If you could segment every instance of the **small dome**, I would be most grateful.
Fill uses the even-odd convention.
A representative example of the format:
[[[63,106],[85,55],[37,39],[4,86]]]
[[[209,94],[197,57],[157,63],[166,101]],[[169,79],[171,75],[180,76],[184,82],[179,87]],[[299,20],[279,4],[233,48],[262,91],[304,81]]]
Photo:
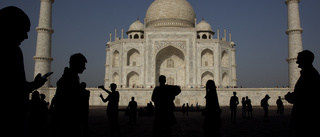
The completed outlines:
[[[142,23],[138,20],[134,22],[130,25],[130,26],[127,33],[129,32],[136,31],[144,31],[144,24]]]
[[[203,19],[201,22],[197,24],[196,29],[198,31],[206,31],[213,32],[212,29],[211,25],[205,21]]]
[[[236,46],[236,45],[232,40],[230,43],[232,46]]]

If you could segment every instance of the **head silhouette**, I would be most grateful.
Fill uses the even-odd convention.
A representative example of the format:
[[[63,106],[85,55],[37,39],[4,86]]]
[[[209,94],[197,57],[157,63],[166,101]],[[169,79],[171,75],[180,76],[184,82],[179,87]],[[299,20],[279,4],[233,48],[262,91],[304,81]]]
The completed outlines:
[[[160,75],[162,76],[159,76],[159,81],[160,85],[165,85],[166,81],[166,77],[164,75]]]
[[[271,98],[267,93],[265,96],[266,99],[270,99]]]
[[[299,68],[303,69],[304,68],[312,66],[312,64],[314,60],[314,55],[311,51],[307,50],[303,50],[303,51],[298,53],[298,55],[296,63],[297,63]]]
[[[38,91],[35,91],[32,93],[31,100],[40,100],[40,95]]]
[[[235,97],[237,93],[235,92],[233,92],[233,94]]]
[[[134,97],[131,97],[131,100],[134,101]]]
[[[115,83],[111,83],[110,86],[112,92],[116,90],[117,86]]]
[[[46,97],[46,95],[42,93],[40,95],[40,99],[44,100]]]
[[[86,83],[85,82],[81,82],[80,85],[81,89],[85,89],[86,87]]]
[[[206,88],[207,90],[210,89],[208,90],[216,88],[215,83],[213,80],[208,80],[206,84]]]
[[[21,42],[28,38],[28,34],[27,34],[30,30],[30,23],[31,25],[29,18],[22,10],[18,8],[13,6],[8,6],[10,7],[6,7],[0,10],[0,36],[0,42],[11,46],[18,46],[22,43]]]
[[[85,64],[86,66],[87,61],[85,57],[85,56],[80,53],[75,53],[77,54],[73,54],[70,58],[69,64],[70,68],[71,69],[77,73],[81,73],[80,74],[86,69]]]

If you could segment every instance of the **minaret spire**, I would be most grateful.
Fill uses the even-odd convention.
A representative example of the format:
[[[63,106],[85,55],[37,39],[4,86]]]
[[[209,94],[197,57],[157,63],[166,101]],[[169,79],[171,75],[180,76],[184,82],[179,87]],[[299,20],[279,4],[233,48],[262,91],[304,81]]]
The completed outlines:
[[[51,28],[52,26],[52,4],[55,0],[41,0],[40,11],[38,28],[37,26],[36,30],[38,34],[37,39],[36,55],[33,57],[35,61],[34,77],[35,76],[39,73],[43,75],[51,71],[51,62],[53,59],[51,56],[51,34],[55,31]],[[48,88],[50,85],[50,77],[49,77],[47,82],[41,87],[44,88]]]
[[[302,38],[301,33],[302,35],[303,30],[300,25],[299,5],[300,0],[286,0],[285,2],[288,8],[288,28],[286,32],[288,36],[288,58],[285,60],[288,62],[289,84],[289,88],[293,88],[298,79],[300,75],[298,65],[296,64],[297,58],[298,53],[302,51]]]

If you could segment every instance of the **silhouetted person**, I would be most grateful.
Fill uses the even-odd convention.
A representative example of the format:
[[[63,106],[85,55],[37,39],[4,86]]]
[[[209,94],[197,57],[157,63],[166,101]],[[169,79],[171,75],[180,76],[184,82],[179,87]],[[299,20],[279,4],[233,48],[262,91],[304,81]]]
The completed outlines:
[[[320,122],[320,118],[317,111],[318,111],[319,105],[320,90],[319,86],[320,82],[320,77],[318,71],[314,68],[312,64],[314,59],[314,54],[307,50],[298,53],[297,61],[298,67],[301,68],[300,76],[296,84],[292,93],[288,93],[285,97],[286,100],[293,105],[290,122],[291,126],[298,136],[314,136],[318,135],[318,126],[317,126]],[[308,112],[305,111],[308,110]]]
[[[136,100],[135,102],[134,97],[131,97],[131,101],[129,102],[128,106],[130,110],[130,115],[129,122],[130,120],[129,124],[133,123],[131,122],[133,121],[134,126],[136,123],[137,109],[138,106]]]
[[[80,92],[81,98],[80,97],[81,101],[80,103],[81,111],[80,113],[81,117],[81,122],[82,132],[82,136],[86,137],[87,135],[88,137],[88,123],[89,109],[89,105],[90,91],[86,89],[86,84],[87,83],[83,82],[81,83],[80,84],[80,88],[81,88]]]
[[[192,113],[194,110],[193,104],[191,104],[190,109]]]
[[[266,122],[270,121],[269,120],[268,115],[268,108],[269,106],[268,101],[270,98],[268,94],[261,100],[261,106],[263,107],[264,113],[264,117],[263,121]]]
[[[69,62],[69,67],[65,67],[64,72],[61,78],[57,81],[57,85],[55,97],[55,114],[57,130],[57,136],[80,136],[81,132],[81,116],[82,103],[81,92],[83,89],[80,85],[80,80],[78,74],[82,74],[86,68],[85,66],[87,61],[84,55],[80,53],[76,53],[71,56]]]
[[[41,93],[40,95],[40,99],[43,106],[44,116],[43,114],[41,118],[43,122],[43,125],[47,125],[49,108],[48,109],[49,105],[49,102],[45,101],[46,96],[44,95],[46,94]]]
[[[236,116],[237,106],[239,104],[239,100],[237,96],[235,95],[238,93],[234,92],[233,91],[233,95],[230,99],[230,103],[229,106],[230,104],[231,117],[231,121],[233,124],[236,120]]]
[[[196,106],[196,112],[199,112],[200,107],[197,101]]]
[[[189,108],[189,104],[187,102],[186,109],[186,116],[188,116]]]
[[[284,106],[282,101],[281,96],[279,96],[276,102],[277,106],[277,114],[283,115],[284,113]]]
[[[184,116],[185,116],[186,111],[185,104],[185,102],[182,106],[183,117]]]
[[[241,102],[242,104],[242,118],[246,118],[246,104],[245,97],[243,97]]]
[[[110,84],[111,91],[110,91],[106,89],[102,86],[97,87],[100,88],[107,92],[109,94],[107,98],[104,99],[102,94],[100,94],[100,97],[104,103],[108,102],[107,110],[107,114],[110,124],[110,134],[112,137],[116,136],[120,136],[120,132],[118,120],[118,108],[119,98],[120,96],[118,91],[116,91],[117,85],[113,83]]]
[[[154,108],[154,107],[151,101],[149,101],[151,102],[147,104],[147,108],[148,114],[146,115],[153,116]]]
[[[247,95],[246,97],[246,104],[247,106],[248,118],[252,118],[252,110],[253,112],[251,101],[248,97]]]
[[[221,130],[221,119],[220,114],[221,116],[221,110],[219,105],[217,93],[215,83],[213,80],[208,80],[206,84],[206,97],[205,95],[206,103],[205,113],[204,124],[204,132],[206,137],[210,137],[212,136],[217,137],[221,137],[220,128]]]
[[[154,137],[168,137],[172,136],[172,126],[176,123],[176,119],[174,115],[174,112],[175,106],[173,101],[178,94],[180,94],[181,90],[179,86],[165,85],[166,81],[166,77],[162,75],[159,78],[159,80],[160,86],[155,87],[151,98],[152,100],[155,104],[155,116],[153,134]]]
[[[41,77],[41,74],[38,74],[35,78],[33,82],[27,82],[26,79],[24,67],[23,54],[20,47],[21,42],[28,38],[28,33],[30,29],[30,21],[28,17],[22,10],[18,8],[13,6],[9,6],[4,8],[0,10],[0,44],[1,48],[0,53],[2,66],[1,64],[2,79],[0,87],[3,92],[1,94],[1,108],[3,113],[1,113],[1,124],[4,125],[1,129],[1,134],[5,135],[16,136],[20,136],[25,135],[27,129],[26,125],[28,113],[28,109],[29,93],[36,89],[40,87],[45,83],[46,79]],[[14,98],[14,101],[11,100]]]
[[[32,136],[43,136],[44,131],[46,127],[46,122],[47,108],[45,103],[40,99],[40,95],[38,91],[34,91],[32,94],[31,99],[29,102],[29,134],[27,135]]]

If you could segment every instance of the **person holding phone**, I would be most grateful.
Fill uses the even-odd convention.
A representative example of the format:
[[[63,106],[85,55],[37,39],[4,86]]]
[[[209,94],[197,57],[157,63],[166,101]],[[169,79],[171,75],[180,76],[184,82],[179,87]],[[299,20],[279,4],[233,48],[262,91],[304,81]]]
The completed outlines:
[[[34,90],[43,86],[47,79],[41,77],[41,74],[37,74],[33,82],[27,82],[24,67],[23,54],[20,45],[25,39],[28,39],[28,33],[30,29],[31,24],[28,16],[19,8],[12,6],[1,8],[0,13],[0,42],[1,48],[0,52],[1,58],[1,72],[4,73],[1,78],[2,78],[1,86],[2,90],[1,97],[1,110],[2,108],[1,124],[4,125],[1,129],[1,133],[12,136],[20,136],[25,135],[26,131],[26,124],[28,113],[28,106],[29,94]]]
[[[105,103],[108,102],[107,110],[107,114],[110,124],[110,135],[113,137],[117,135],[118,136],[120,136],[120,132],[118,120],[118,108],[119,98],[120,96],[118,91],[116,91],[117,86],[115,83],[111,83],[110,85],[111,91],[108,90],[104,88],[104,86],[97,87],[103,90],[109,94],[105,99],[101,93],[100,96],[101,100]]]

